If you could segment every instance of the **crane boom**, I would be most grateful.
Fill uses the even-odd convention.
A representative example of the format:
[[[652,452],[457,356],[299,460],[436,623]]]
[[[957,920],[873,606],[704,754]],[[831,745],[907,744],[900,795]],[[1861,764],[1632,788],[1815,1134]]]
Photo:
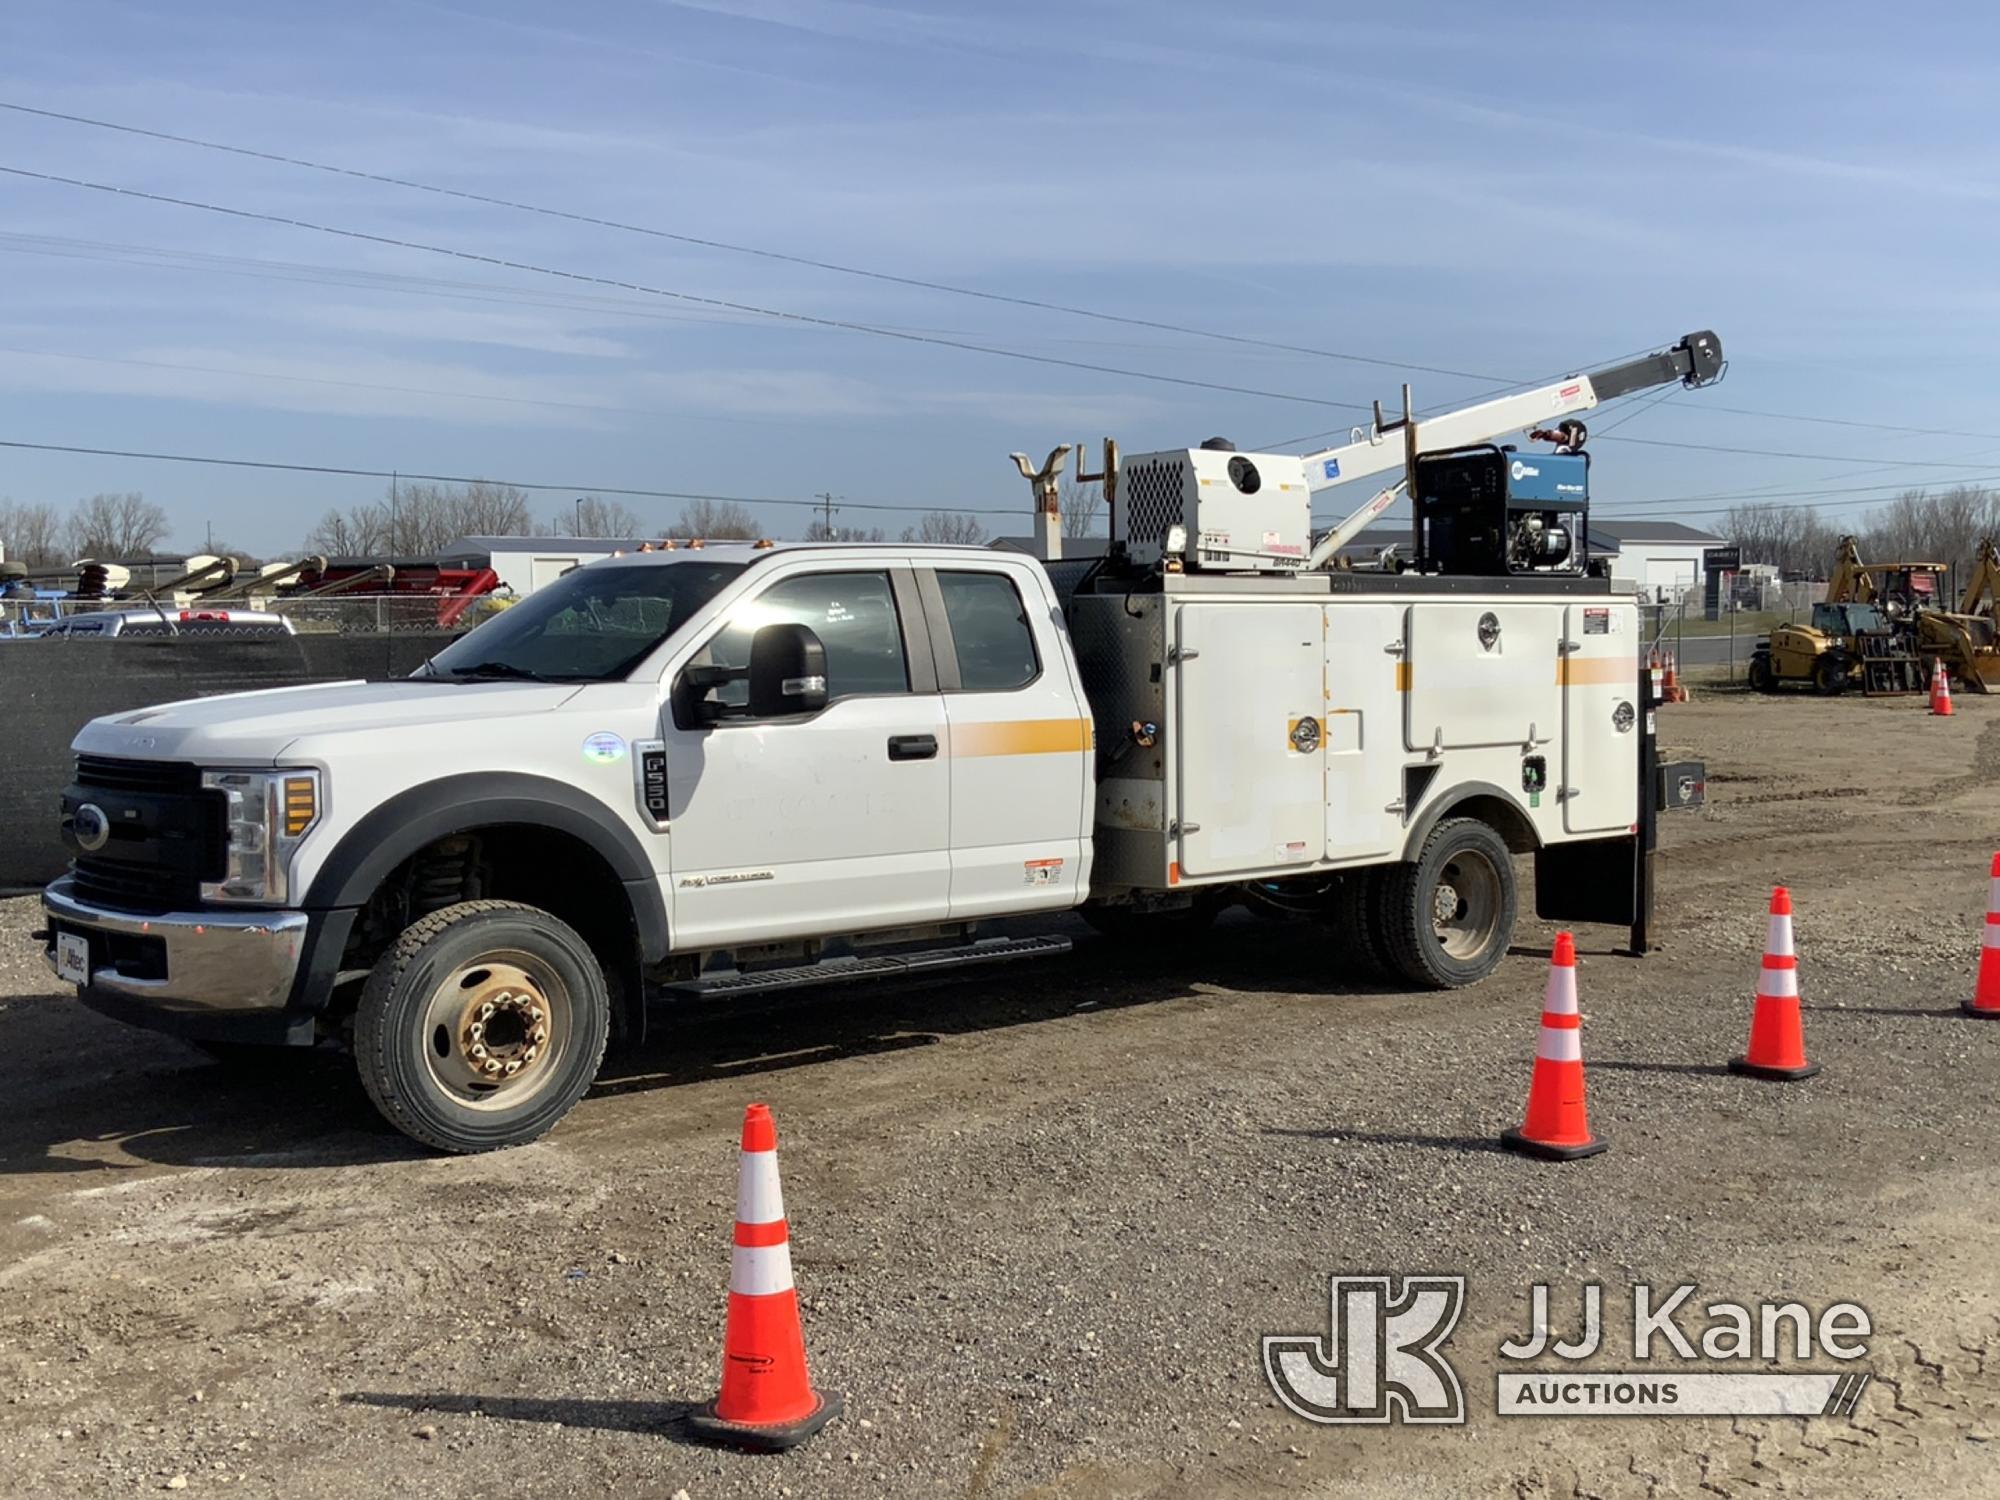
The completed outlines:
[[[1404,415],[1385,421],[1378,401],[1373,422],[1346,445],[1309,454],[1303,460],[1311,490],[1408,467],[1417,454],[1465,447],[1581,412],[1613,398],[1678,380],[1691,388],[1719,379],[1723,362],[1720,341],[1712,331],[1691,333],[1667,350],[1589,374],[1579,374],[1530,391],[1515,393],[1419,420],[1411,410],[1409,386],[1404,387]],[[1404,441],[1391,444],[1389,436],[1401,432]],[[1348,521],[1361,518],[1366,505]]]

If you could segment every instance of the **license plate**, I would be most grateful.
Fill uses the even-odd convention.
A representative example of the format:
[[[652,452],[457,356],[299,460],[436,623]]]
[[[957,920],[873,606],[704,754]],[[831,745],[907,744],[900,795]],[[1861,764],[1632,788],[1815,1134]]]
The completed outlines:
[[[86,986],[90,980],[89,946],[86,938],[77,934],[58,932],[56,936],[56,970],[60,980]]]

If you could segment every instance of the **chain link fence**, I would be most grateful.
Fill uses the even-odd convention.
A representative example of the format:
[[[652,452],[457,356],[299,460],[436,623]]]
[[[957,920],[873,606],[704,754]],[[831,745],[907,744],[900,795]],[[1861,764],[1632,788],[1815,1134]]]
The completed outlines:
[[[482,596],[467,602],[427,595],[378,595],[357,597],[284,598],[217,601],[196,600],[183,607],[164,600],[156,609],[143,599],[0,599],[0,636],[31,635],[64,623],[110,612],[152,615],[160,622],[145,621],[145,634],[249,634],[258,630],[253,620],[262,616],[271,633],[307,635],[360,635],[452,632],[462,634],[514,602],[511,596]],[[273,618],[290,624],[290,631],[271,623]]]

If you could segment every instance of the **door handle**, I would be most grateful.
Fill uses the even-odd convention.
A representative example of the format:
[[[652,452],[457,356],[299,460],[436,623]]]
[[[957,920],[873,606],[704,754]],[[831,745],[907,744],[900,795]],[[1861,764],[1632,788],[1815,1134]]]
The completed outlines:
[[[938,752],[938,740],[934,734],[891,735],[888,740],[888,753],[890,761],[903,761],[926,760],[935,758]]]

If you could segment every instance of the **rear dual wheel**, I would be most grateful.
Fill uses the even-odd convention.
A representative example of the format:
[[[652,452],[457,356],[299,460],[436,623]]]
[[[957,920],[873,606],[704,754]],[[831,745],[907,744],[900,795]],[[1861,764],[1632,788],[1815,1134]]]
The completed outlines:
[[[1511,942],[1518,909],[1518,897],[1511,852],[1496,830],[1473,817],[1442,820],[1430,834],[1417,861],[1382,867],[1376,885],[1374,935],[1392,972],[1414,985],[1434,989],[1460,988],[1482,980],[1498,966]]]

